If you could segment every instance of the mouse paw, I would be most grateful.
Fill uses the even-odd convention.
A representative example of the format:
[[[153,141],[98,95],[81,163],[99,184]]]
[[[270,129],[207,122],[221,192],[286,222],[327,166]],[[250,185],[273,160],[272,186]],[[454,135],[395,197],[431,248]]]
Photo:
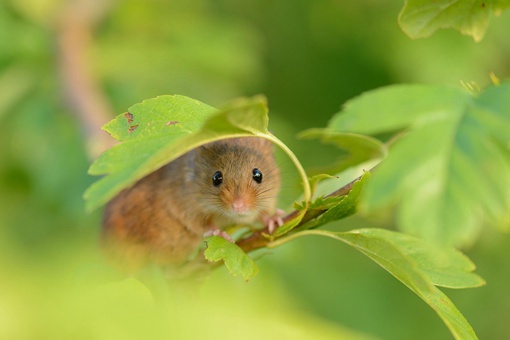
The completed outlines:
[[[223,230],[219,229],[212,229],[204,233],[203,237],[217,236],[221,237],[228,241],[232,243],[235,243],[228,233]]]
[[[267,227],[270,235],[271,234],[276,230],[276,229],[284,224],[283,220],[283,216],[285,216],[285,212],[281,209],[276,209],[275,213],[271,216],[265,216],[262,218],[263,222]]]

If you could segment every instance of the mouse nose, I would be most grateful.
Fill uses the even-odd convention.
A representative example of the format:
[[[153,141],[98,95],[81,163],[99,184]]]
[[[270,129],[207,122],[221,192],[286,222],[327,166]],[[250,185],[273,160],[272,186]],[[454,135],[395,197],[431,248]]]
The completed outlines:
[[[249,206],[248,202],[246,198],[241,197],[236,199],[232,202],[232,208],[234,212],[239,213],[245,213],[249,210]]]

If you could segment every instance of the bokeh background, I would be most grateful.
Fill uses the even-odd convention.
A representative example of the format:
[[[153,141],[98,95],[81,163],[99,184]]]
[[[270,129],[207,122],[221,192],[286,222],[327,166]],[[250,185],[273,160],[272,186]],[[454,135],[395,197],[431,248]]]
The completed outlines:
[[[182,94],[217,107],[236,97],[264,93],[269,100],[271,129],[294,150],[305,166],[312,167],[327,163],[331,150],[313,142],[296,140],[295,133],[310,127],[323,127],[346,100],[373,88],[398,83],[460,84],[475,82],[481,87],[490,84],[490,72],[503,79],[510,75],[510,12],[493,19],[485,38],[478,43],[453,31],[441,31],[427,39],[412,41],[398,28],[397,17],[403,1],[273,0],[244,1],[224,0],[163,1],[159,0],[69,0],[4,0],[0,1],[0,263],[0,339],[58,338],[80,333],[85,338],[125,338],[139,333],[125,331],[123,322],[129,323],[130,315],[107,321],[119,309],[83,309],[83,300],[76,304],[77,297],[87,299],[86,285],[101,281],[105,272],[97,246],[101,212],[85,213],[82,193],[95,179],[87,175],[87,168],[94,157],[112,142],[98,127],[137,102],[163,94]],[[432,310],[396,280],[359,253],[331,240],[309,238],[296,241],[259,260],[261,273],[247,284],[219,270],[199,289],[213,294],[217,283],[245,298],[225,303],[223,308],[239,309],[231,324],[252,325],[240,332],[258,334],[264,321],[257,312],[269,314],[276,322],[266,325],[270,335],[279,334],[279,326],[328,329],[340,332],[350,329],[384,339],[449,339],[451,335]],[[464,251],[478,265],[478,273],[488,281],[487,286],[472,290],[446,291],[483,339],[502,339],[510,336],[510,260],[508,255],[510,236],[486,230],[477,243]],[[392,225],[355,216],[327,227],[335,230]],[[287,184],[281,193],[284,204],[295,199],[296,189]],[[118,303],[108,292],[99,298],[107,306]],[[134,323],[143,322],[150,326],[153,320],[135,313]],[[193,313],[181,315],[186,325],[193,325]],[[136,303],[120,309],[141,309]],[[219,314],[227,313],[212,302]]]

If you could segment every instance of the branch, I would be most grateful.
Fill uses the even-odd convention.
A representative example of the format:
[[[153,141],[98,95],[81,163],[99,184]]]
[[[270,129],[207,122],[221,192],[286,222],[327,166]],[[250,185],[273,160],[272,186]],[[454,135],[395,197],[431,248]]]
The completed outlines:
[[[57,24],[56,31],[58,59],[58,65],[66,101],[70,107],[71,112],[75,115],[83,131],[86,141],[88,154],[91,159],[96,158],[100,153],[113,145],[113,139],[101,130],[102,126],[114,116],[109,101],[92,75],[90,61],[91,39],[93,29],[108,12],[112,2],[104,0],[75,0],[68,3],[63,10]]]
[[[270,234],[267,227],[263,229],[258,231],[257,231],[248,237],[240,240],[235,243],[247,253],[260,248],[266,247],[271,241],[266,237],[262,234]],[[359,177],[350,182],[337,190],[327,195],[326,197],[341,197],[347,195],[351,191],[353,186],[363,176],[359,176]],[[307,222],[311,220],[316,218],[328,210],[314,210],[312,211],[307,211],[300,222],[294,229],[296,229],[303,225]],[[283,218],[283,222],[285,223],[291,220],[296,217],[300,213],[296,210],[289,214]]]

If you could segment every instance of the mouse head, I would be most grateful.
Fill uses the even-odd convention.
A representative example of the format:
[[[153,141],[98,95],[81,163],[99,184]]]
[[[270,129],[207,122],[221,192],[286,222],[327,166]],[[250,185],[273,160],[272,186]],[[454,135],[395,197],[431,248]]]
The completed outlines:
[[[276,197],[280,183],[280,175],[274,159],[272,143],[267,140],[256,137],[245,137],[217,141],[203,146],[199,151],[199,155],[196,160],[198,166],[201,170],[200,181],[205,188],[205,205],[214,213],[231,220],[231,222],[246,223],[251,222],[259,216],[270,214],[275,207]]]

